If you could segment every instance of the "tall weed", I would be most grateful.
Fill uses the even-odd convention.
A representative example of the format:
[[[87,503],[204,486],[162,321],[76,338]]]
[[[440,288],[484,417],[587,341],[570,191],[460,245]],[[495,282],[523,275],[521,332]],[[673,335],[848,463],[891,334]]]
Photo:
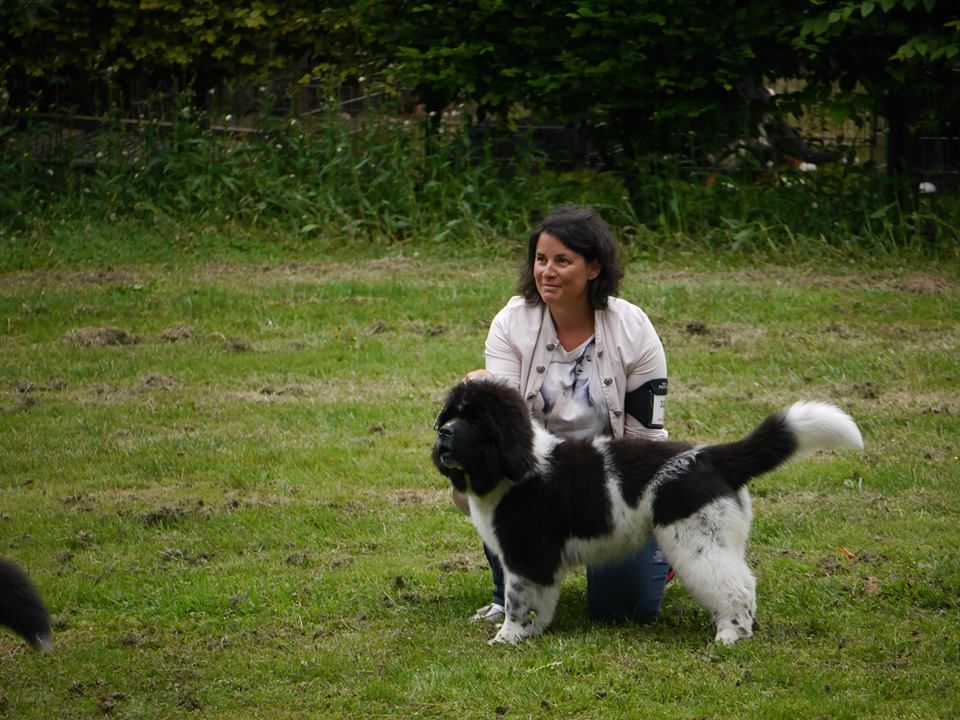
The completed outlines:
[[[664,253],[679,248],[723,254],[856,255],[896,257],[904,253],[955,257],[960,221],[960,200],[947,194],[926,198],[908,213],[895,203],[883,177],[871,170],[827,169],[810,175],[792,172],[768,173],[761,179],[730,176],[710,177],[673,159],[647,159],[617,172],[552,170],[530,145],[521,142],[509,163],[470,142],[466,129],[446,121],[429,134],[423,121],[382,110],[348,118],[335,103],[321,116],[262,113],[254,131],[223,130],[236,119],[198,111],[186,96],[168,123],[115,124],[96,133],[52,143],[53,127],[39,125],[7,142],[0,177],[0,241],[45,234],[55,227],[96,225],[120,221],[170,223],[190,227],[234,227],[283,233],[314,249],[349,245],[412,243],[462,248],[489,246],[505,237],[521,237],[537,216],[554,205],[573,202],[596,205],[639,253]]]

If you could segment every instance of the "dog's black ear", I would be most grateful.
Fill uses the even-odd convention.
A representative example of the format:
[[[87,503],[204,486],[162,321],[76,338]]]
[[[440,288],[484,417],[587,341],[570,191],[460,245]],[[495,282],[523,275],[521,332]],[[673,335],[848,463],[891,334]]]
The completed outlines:
[[[530,474],[536,468],[536,463],[533,455],[529,447],[523,447],[517,445],[507,448],[503,453],[503,460],[504,476],[515,482],[520,482]]]
[[[495,440],[493,444],[498,458],[498,470],[500,475],[516,482],[522,481],[537,465],[533,450],[534,432],[527,407],[519,393],[501,385],[499,392],[497,415],[495,423]]]

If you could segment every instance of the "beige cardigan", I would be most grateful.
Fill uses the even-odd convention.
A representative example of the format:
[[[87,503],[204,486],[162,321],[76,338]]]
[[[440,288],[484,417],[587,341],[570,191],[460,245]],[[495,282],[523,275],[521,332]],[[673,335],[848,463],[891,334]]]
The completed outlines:
[[[611,297],[606,309],[595,311],[595,336],[598,368],[614,437],[633,436],[663,441],[668,437],[665,430],[647,428],[623,410],[625,394],[652,380],[667,378],[666,360],[661,342],[651,322],[641,309],[626,301]],[[485,347],[485,367],[493,374],[504,379],[522,392],[534,417],[542,417],[542,401],[540,391],[547,367],[559,341],[551,316],[544,303],[529,305],[520,295],[511,298],[492,321]]]

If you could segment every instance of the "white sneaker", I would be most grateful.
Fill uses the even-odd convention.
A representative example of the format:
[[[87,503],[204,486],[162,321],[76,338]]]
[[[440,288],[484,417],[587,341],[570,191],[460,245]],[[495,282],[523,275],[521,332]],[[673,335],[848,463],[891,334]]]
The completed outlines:
[[[505,608],[501,605],[496,603],[492,603],[482,607],[477,610],[471,620],[477,622],[502,623],[505,618]]]

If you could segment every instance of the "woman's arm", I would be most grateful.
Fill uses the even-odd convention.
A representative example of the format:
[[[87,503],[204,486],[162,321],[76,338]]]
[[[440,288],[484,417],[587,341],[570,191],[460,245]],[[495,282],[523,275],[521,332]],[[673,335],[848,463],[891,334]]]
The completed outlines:
[[[520,381],[522,360],[510,338],[508,324],[503,310],[492,321],[485,344],[485,366],[487,372],[506,381],[511,387],[520,388]]]
[[[644,314],[639,328],[640,332],[633,345],[638,353],[625,368],[627,394],[638,393],[635,403],[625,402],[627,412],[625,417],[624,436],[658,441],[667,440],[668,432],[663,428],[665,395],[667,384],[667,366],[665,353],[659,337],[649,320]],[[642,408],[631,413],[632,408]]]

